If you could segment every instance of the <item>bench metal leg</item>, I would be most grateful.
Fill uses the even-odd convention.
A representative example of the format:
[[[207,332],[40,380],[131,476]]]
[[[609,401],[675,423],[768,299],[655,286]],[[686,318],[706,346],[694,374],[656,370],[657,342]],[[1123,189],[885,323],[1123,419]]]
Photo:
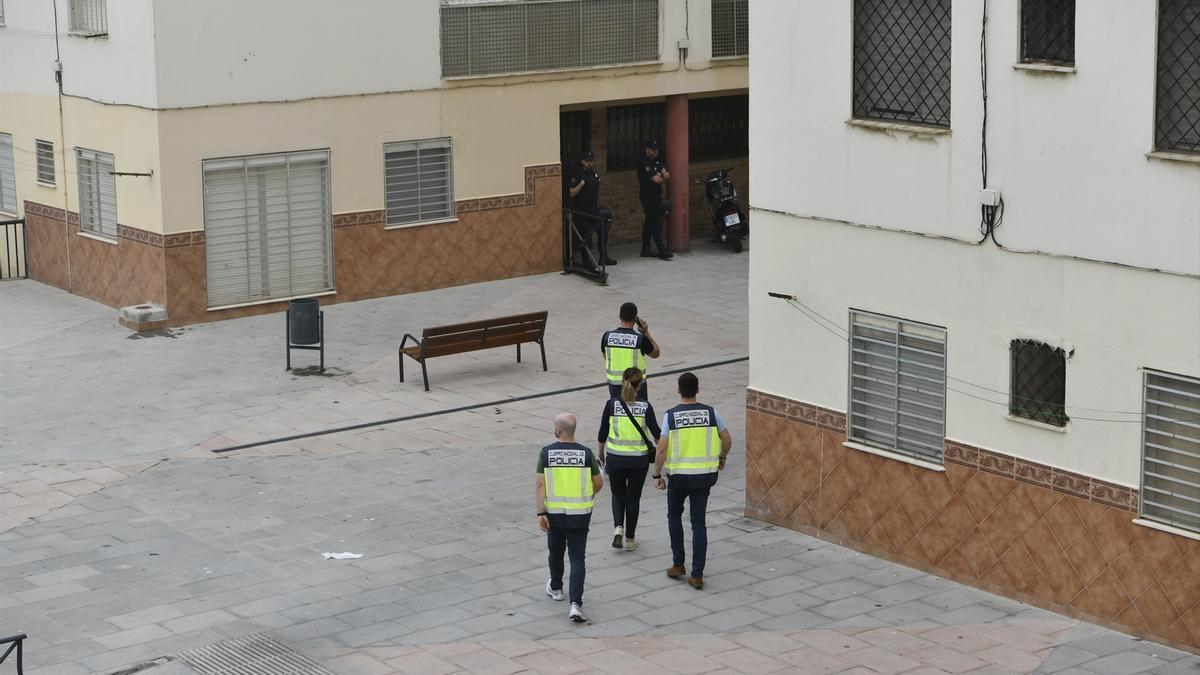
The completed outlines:
[[[541,353],[541,357],[544,371],[548,371],[547,363],[546,358],[544,346],[543,342],[539,341],[539,345]]]
[[[519,342],[516,346],[517,358],[517,362],[521,364],[521,345]]]
[[[424,379],[424,388],[427,393],[430,389],[425,360],[422,358],[421,362],[423,381]]]
[[[403,358],[403,354],[402,349],[398,349],[399,376],[399,380],[402,384],[405,380],[404,375]]]

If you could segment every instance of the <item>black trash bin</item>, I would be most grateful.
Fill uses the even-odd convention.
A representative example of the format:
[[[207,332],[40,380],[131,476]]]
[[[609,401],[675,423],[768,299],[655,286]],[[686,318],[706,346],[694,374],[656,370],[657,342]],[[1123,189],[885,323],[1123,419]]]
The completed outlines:
[[[289,300],[290,344],[305,345],[313,345],[320,342],[320,319],[319,300],[315,298],[301,298]]]
[[[286,370],[291,370],[290,354],[292,349],[301,349],[320,351],[320,370],[324,372],[324,352],[323,313],[319,308],[319,300],[315,298],[297,298],[289,301],[286,316]]]

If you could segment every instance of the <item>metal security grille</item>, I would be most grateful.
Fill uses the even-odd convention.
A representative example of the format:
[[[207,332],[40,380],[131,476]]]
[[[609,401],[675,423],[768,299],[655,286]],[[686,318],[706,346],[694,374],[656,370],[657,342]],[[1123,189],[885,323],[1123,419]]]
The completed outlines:
[[[711,0],[712,57],[748,56],[748,14],[749,0]]]
[[[951,58],[951,0],[854,0],[853,113],[855,117],[916,123],[945,127],[950,126]]]
[[[13,140],[11,134],[0,133],[0,212],[16,215],[17,209],[15,165],[13,147]]]
[[[1066,353],[1062,350],[1035,341],[1015,340],[1010,343],[1010,398],[1009,411],[1011,415],[1025,418],[1057,426],[1065,426],[1068,420],[1065,410]]]
[[[113,155],[80,148],[76,148],[80,229],[113,238],[117,237],[117,212],[115,182],[115,161]]]
[[[201,675],[335,675],[306,656],[262,633],[254,635],[227,640],[179,654],[176,658]]]
[[[451,139],[447,138],[385,144],[385,190],[386,224],[392,226],[446,219],[454,216]]]
[[[0,26],[5,25],[4,16],[4,7],[3,0],[0,0]]]
[[[1200,379],[1148,370],[1144,374],[1144,410],[1141,514],[1147,518],[1200,533]]]
[[[35,140],[36,152],[36,174],[38,182],[47,185],[54,185],[56,180],[55,173],[55,164],[53,144],[51,142],[40,140]]]
[[[1196,0],[1160,0],[1159,5],[1156,120],[1156,148],[1166,150],[1200,152],[1200,3]]]
[[[203,161],[203,197],[208,301],[210,307],[306,295],[333,289],[333,275],[329,151],[313,151]]]
[[[443,1],[441,8],[441,57],[443,78],[565,69],[655,61],[659,59],[659,0],[531,0],[522,2],[502,1],[460,3]]]
[[[689,100],[689,161],[700,162],[725,158],[746,157],[748,153],[748,95]]]
[[[1040,62],[1060,64],[1073,64],[1075,57],[1075,0],[1022,0],[1021,8],[1022,28],[1022,60],[1026,62]]]
[[[660,103],[624,106],[612,106],[607,109],[606,167],[608,171],[632,168],[640,157],[644,156],[643,146],[645,140],[651,139],[658,140],[660,147],[660,157],[665,156],[666,151],[665,136],[665,118],[664,105]]]
[[[852,310],[850,317],[850,401],[848,419],[849,439],[936,463],[942,463],[944,446],[946,342],[946,332],[943,328]]]
[[[106,0],[70,0],[70,31],[84,35],[95,36],[107,35]]]

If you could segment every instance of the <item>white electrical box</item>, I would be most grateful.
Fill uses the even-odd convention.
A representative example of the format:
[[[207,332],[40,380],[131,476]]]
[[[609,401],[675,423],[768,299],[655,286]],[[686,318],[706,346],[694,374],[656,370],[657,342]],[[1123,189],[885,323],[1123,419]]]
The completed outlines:
[[[687,39],[680,39],[677,43],[678,49],[690,49],[690,41]]]
[[[1000,191],[995,189],[982,189],[979,193],[979,201],[981,205],[993,207],[998,206],[1000,202]]]

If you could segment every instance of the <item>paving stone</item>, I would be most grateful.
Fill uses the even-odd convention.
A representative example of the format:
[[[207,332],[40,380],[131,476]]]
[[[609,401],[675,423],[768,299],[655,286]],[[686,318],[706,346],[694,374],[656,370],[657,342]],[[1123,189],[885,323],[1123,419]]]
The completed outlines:
[[[1107,675],[1113,675],[1149,671],[1167,664],[1166,661],[1135,651],[1127,651],[1113,654],[1091,661],[1080,664],[1083,668]]]

